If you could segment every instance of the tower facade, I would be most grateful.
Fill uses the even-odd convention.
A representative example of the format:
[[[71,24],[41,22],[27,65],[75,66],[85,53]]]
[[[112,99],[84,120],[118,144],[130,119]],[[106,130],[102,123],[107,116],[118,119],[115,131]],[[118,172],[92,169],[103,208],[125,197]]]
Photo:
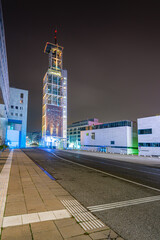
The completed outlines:
[[[43,81],[43,94],[42,115],[42,137],[44,145],[49,147],[64,148],[66,147],[67,137],[67,71],[63,69],[63,47],[59,46],[56,41],[56,36],[55,39],[55,44],[49,43],[46,44],[44,51],[46,53],[49,55],[49,66],[48,70],[45,75]]]

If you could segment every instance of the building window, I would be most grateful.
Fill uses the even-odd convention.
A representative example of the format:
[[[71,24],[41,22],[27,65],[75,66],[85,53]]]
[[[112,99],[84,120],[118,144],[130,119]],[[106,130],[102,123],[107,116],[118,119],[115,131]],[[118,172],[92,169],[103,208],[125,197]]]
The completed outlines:
[[[95,132],[91,133],[91,139],[95,140],[95,133],[93,133]]]
[[[12,110],[14,107],[12,104],[11,106]]]
[[[139,143],[138,146],[141,147],[160,147],[160,143]]]
[[[139,135],[144,134],[152,134],[152,129],[139,129],[138,132]]]
[[[23,100],[20,100],[21,105],[23,102]]]
[[[20,107],[20,110],[23,110],[23,107]]]
[[[24,94],[22,92],[20,95],[20,98],[23,98]]]
[[[52,75],[48,75],[48,83],[52,83]]]
[[[15,116],[18,116],[18,113],[15,113]]]
[[[24,115],[20,114],[20,118],[21,117]]]
[[[56,84],[57,86],[57,77],[55,76],[53,76],[53,84]]]
[[[18,106],[14,107],[17,109],[18,109]]]
[[[114,144],[115,144],[115,141],[112,141],[109,143]]]
[[[13,116],[13,112],[12,111],[11,116]]]

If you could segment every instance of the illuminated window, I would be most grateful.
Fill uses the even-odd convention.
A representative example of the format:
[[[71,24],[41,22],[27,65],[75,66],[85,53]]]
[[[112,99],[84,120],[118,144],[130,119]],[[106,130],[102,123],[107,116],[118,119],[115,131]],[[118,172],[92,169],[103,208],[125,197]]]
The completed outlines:
[[[61,106],[62,100],[61,98],[58,98],[58,106]]]
[[[62,88],[60,88],[62,87],[58,88],[58,95],[60,95],[61,97],[62,93]]]
[[[53,104],[55,104],[56,106],[57,102],[57,97],[53,96]]]
[[[52,67],[56,67],[56,60],[52,59]]]
[[[52,88],[51,90],[51,85],[48,85],[48,93],[52,93],[51,92]]]
[[[52,83],[52,75],[48,75],[48,83]]]
[[[60,84],[61,86],[61,78],[58,78],[58,82],[57,80],[59,86]]]
[[[23,102],[23,100],[20,100],[21,105]]]
[[[53,76],[53,84],[56,84],[57,86],[57,77],[55,76]]]
[[[51,104],[51,97],[52,96],[48,95],[48,104]]]

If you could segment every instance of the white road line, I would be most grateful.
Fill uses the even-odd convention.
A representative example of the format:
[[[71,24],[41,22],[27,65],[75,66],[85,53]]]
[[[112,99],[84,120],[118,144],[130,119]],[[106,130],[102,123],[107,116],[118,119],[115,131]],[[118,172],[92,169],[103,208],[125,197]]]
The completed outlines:
[[[102,211],[107,210],[123,207],[132,206],[140,204],[147,203],[151,202],[160,201],[160,195],[157,196],[149,197],[137,199],[125,201],[118,202],[106,204],[93,206],[87,207],[87,209],[88,209],[92,212]]]
[[[92,170],[97,172],[102,173],[111,177],[127,182],[133,184],[146,188],[156,191],[160,192],[160,189],[155,188],[142,184],[141,184],[137,182],[132,181],[121,177],[119,177],[115,175],[108,173],[102,171],[91,167],[86,166],[82,164],[76,163],[74,162],[61,157],[60,157],[54,153],[50,152],[50,153],[54,155],[58,158],[62,160],[76,165]]]
[[[27,214],[11,216],[4,217],[3,220],[3,226],[4,228],[7,227],[23,225],[37,222],[41,222],[51,220],[57,220],[66,218],[70,218],[71,216],[69,212],[65,209],[61,209],[63,210],[58,210],[52,211],[42,212]]]
[[[0,233],[1,235],[1,230],[3,219],[4,212],[5,208],[6,199],[8,187],[10,172],[12,161],[13,154],[13,150],[10,151],[12,152],[10,152],[5,164],[0,174]]]

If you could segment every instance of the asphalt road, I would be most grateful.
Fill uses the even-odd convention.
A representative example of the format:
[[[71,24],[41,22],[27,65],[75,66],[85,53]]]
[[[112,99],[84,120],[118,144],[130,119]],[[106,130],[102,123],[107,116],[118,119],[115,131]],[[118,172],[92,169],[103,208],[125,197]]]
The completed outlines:
[[[34,149],[24,149],[24,151],[31,159],[37,163],[53,176],[66,190],[82,204],[86,207],[97,206],[90,209],[97,209],[93,213],[107,225],[127,240],[160,240],[160,199],[155,201],[153,196],[160,196],[160,168],[150,167],[138,164],[129,163],[115,160],[99,158],[75,153],[70,153],[65,151]],[[106,205],[100,208],[98,205],[102,205],[104,204],[108,204],[106,210]],[[118,207],[123,202],[126,201],[124,206]],[[132,202],[130,200],[138,199]]]

